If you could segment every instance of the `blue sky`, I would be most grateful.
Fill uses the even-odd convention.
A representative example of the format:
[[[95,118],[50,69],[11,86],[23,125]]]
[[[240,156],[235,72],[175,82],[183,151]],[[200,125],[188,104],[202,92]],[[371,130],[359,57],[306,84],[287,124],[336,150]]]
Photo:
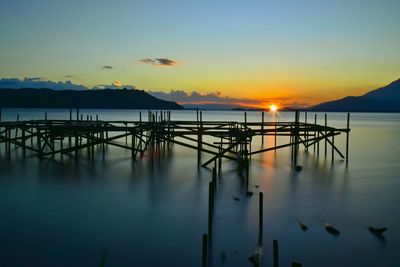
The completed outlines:
[[[141,89],[164,91],[174,90],[195,91],[202,93],[219,92],[226,96],[266,99],[293,98],[311,102],[358,94],[400,78],[400,15],[400,1],[355,1],[197,1],[116,1],[2,0],[0,4],[0,78],[40,77],[45,80],[62,81],[67,80],[90,87],[115,83],[134,85]],[[148,64],[140,60],[157,58],[169,59],[177,63],[169,66]],[[102,66],[111,66],[107,70]]]

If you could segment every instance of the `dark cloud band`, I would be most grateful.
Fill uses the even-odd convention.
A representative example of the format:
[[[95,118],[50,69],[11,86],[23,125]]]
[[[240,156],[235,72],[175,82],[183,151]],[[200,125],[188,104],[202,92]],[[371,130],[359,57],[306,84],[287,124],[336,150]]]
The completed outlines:
[[[174,66],[178,64],[178,62],[177,61],[166,58],[153,58],[155,59],[146,58],[146,59],[139,60],[144,63],[149,64],[156,66]]]

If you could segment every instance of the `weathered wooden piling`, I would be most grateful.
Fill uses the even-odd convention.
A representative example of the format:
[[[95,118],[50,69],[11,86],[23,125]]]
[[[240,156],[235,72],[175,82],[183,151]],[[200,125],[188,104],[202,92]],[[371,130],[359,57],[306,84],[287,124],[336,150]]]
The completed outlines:
[[[348,163],[349,155],[349,140],[350,124],[350,113],[347,113],[347,119],[346,130],[347,128],[346,135],[346,163]]]
[[[202,267],[207,267],[208,249],[208,239],[207,234],[203,234],[202,241]]]
[[[264,144],[264,111],[262,111],[262,117],[261,132],[262,132],[261,135],[261,143]]]
[[[324,147],[324,155],[326,158],[327,154],[327,138],[325,138]],[[325,112],[324,119],[325,119],[324,122],[324,126],[327,127],[327,115]],[[325,130],[324,134],[327,135],[327,131]]]
[[[274,267],[278,267],[279,265],[279,253],[278,242],[277,240],[273,240],[273,257]]]
[[[212,181],[210,182],[209,183],[209,197],[208,214],[208,234],[211,238],[212,234],[212,227],[213,218],[214,202],[214,185]]]
[[[295,117],[294,134],[294,141],[293,152],[294,150],[293,157],[293,163],[296,168],[298,161],[299,137],[299,116],[300,114],[298,110],[296,110],[295,113]]]
[[[259,234],[258,239],[260,247],[262,245],[263,235],[263,192],[259,192]]]

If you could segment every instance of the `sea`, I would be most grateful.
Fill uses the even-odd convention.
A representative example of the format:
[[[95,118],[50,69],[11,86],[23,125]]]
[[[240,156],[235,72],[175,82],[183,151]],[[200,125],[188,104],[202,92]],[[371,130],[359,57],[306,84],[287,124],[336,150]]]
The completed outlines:
[[[208,192],[213,170],[198,166],[196,151],[176,144],[162,152],[152,155],[147,152],[133,160],[130,151],[119,147],[108,146],[104,158],[101,148],[95,150],[95,161],[90,161],[84,151],[77,160],[69,156],[39,159],[28,152],[26,159],[12,144],[11,158],[6,157],[4,144],[0,144],[0,266],[74,267],[83,266],[202,266],[202,235],[208,231]],[[332,161],[330,147],[325,157],[323,141],[318,157],[312,146],[307,150],[300,146],[298,164],[302,166],[301,172],[293,169],[290,147],[254,155],[251,157],[247,189],[242,173],[238,171],[237,163],[223,159],[221,173],[217,179],[213,223],[213,233],[210,237],[208,266],[254,266],[249,257],[258,246],[259,216],[259,192],[263,192],[263,235],[260,260],[260,266],[273,266],[273,239],[278,241],[279,266],[290,266],[294,261],[306,266],[400,266],[399,254],[400,240],[400,113],[350,113],[349,159],[347,163],[336,154]],[[69,111],[65,109],[3,109],[1,121],[44,119],[47,112],[47,119],[69,119]],[[99,120],[138,120],[140,110],[80,110],[84,117],[98,115]],[[203,121],[244,121],[244,111],[202,111]],[[346,129],[347,113],[327,113],[328,125]],[[280,111],[275,113],[265,112],[265,121],[294,121],[294,113]],[[196,110],[171,111],[171,120],[196,120]],[[252,150],[273,146],[275,136],[264,136],[264,145],[258,135],[253,141]],[[261,122],[261,111],[247,111],[247,122]],[[314,123],[315,113],[319,124],[324,124],[324,113],[307,112],[308,120]],[[344,154],[346,138],[344,134],[335,137],[335,144]],[[380,238],[367,229],[371,226],[389,228]],[[327,232],[324,227],[327,222],[341,232],[336,236]],[[278,145],[288,141],[288,137],[277,137]],[[309,227],[305,232],[299,227],[299,220]],[[202,163],[212,156],[202,153]],[[306,120],[303,111],[299,120]]]

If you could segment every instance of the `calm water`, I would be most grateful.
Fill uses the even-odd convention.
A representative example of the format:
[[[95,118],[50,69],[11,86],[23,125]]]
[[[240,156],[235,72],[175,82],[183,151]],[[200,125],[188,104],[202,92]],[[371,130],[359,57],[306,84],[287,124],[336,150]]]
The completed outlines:
[[[107,251],[107,266],[201,266],[201,234],[207,232],[208,185],[211,175],[210,169],[197,168],[196,151],[175,145],[172,149],[159,155],[152,166],[147,155],[133,163],[129,151],[118,148],[109,147],[104,161],[99,150],[96,162],[92,166],[83,153],[78,163],[69,157],[39,160],[33,157],[22,160],[18,155],[9,159],[4,158],[4,148],[0,145],[0,266],[99,266],[103,253]],[[399,266],[398,251],[400,244],[400,217],[398,213],[400,200],[400,114],[378,114],[356,113],[351,117],[350,158],[348,166],[337,157],[332,165],[330,154],[325,159],[323,149],[318,159],[311,149],[307,154],[302,148],[299,160],[304,170],[296,174],[290,167],[290,151],[286,149],[265,153],[252,158],[249,187],[256,195],[246,198],[243,180],[237,173],[234,162],[224,161],[222,177],[218,181],[212,245],[212,266],[252,266],[247,258],[256,246],[258,233],[258,191],[264,192],[264,240],[262,266],[272,266],[272,239],[279,240],[281,266],[288,266],[293,261],[301,262],[305,266]],[[100,119],[132,120],[138,118],[138,111],[123,111],[83,110],[82,113],[99,114]],[[27,110],[3,109],[3,120],[15,120],[18,112],[21,119],[44,118],[44,110]],[[214,112],[203,112],[204,120],[243,120],[243,112]],[[328,113],[329,124],[345,128],[346,113]],[[385,226],[389,228],[385,240],[376,237],[367,230],[368,225]],[[179,111],[172,114],[173,119],[197,119],[194,111]],[[326,221],[341,229],[341,236],[335,237],[325,232],[324,227]],[[48,118],[69,118],[67,110],[48,110]],[[279,112],[274,119],[281,121],[293,120],[292,113]],[[260,121],[260,112],[248,112],[248,121]],[[309,230],[302,233],[297,223],[298,219],[309,225]],[[343,151],[345,138],[341,136],[334,140]],[[254,143],[254,149],[261,147],[260,140]],[[266,144],[273,142],[272,138],[266,137]],[[203,161],[210,157],[203,153]],[[321,124],[323,115],[318,113]]]

